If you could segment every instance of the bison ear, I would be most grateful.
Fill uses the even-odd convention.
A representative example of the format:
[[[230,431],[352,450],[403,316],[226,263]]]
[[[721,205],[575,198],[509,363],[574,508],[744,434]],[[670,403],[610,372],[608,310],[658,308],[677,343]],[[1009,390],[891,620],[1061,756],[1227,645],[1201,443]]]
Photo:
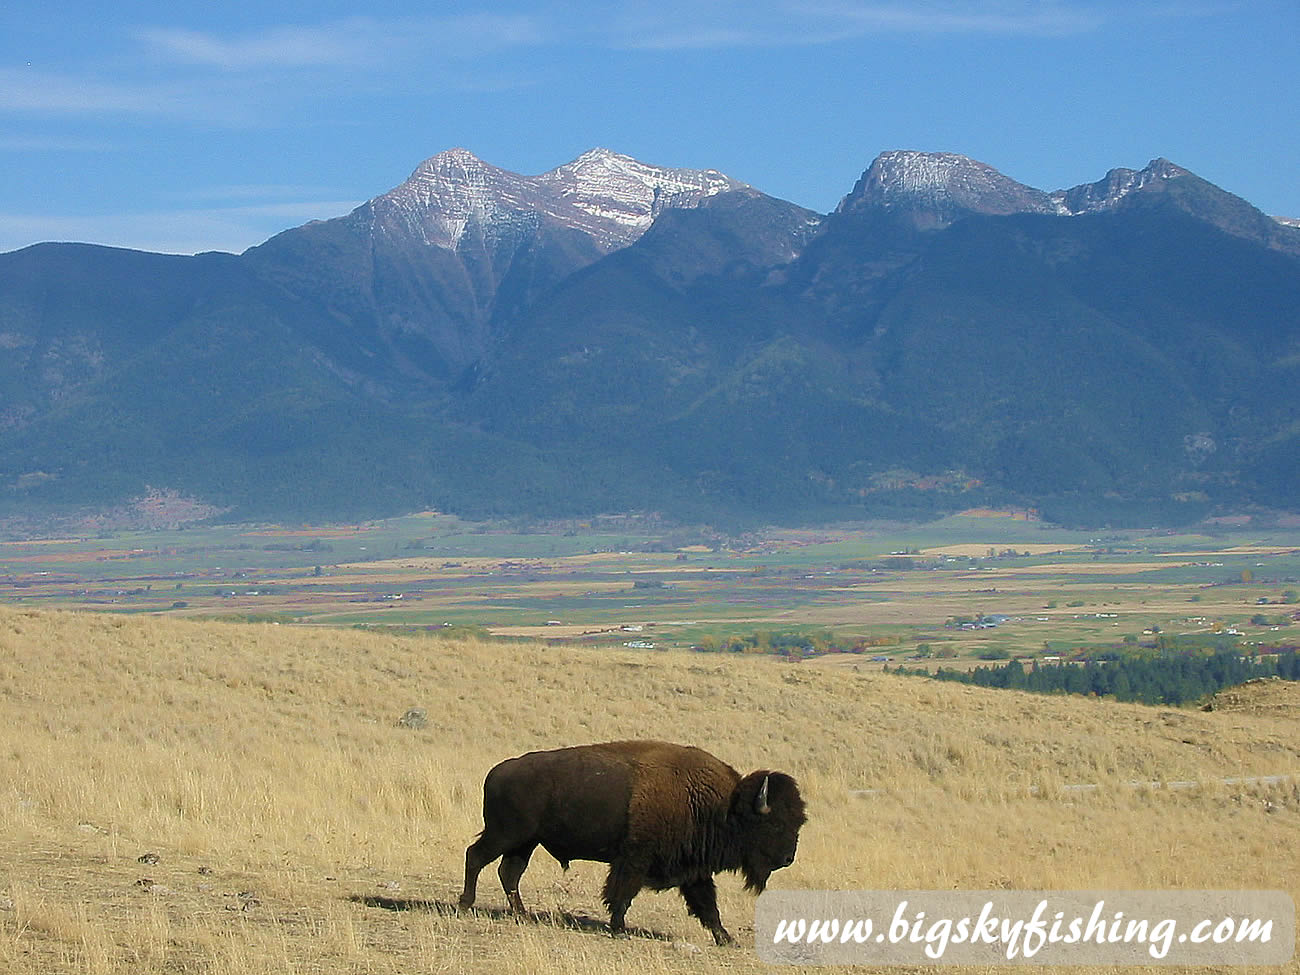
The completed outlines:
[[[771,808],[768,802],[768,790],[770,775],[765,775],[755,801],[755,809],[758,814],[762,815],[766,815],[771,812]]]

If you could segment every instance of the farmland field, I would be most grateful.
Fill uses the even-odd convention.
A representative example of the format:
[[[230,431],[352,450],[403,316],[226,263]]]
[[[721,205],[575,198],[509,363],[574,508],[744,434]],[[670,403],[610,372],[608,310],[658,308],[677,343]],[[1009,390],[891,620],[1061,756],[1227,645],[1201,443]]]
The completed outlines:
[[[754,632],[830,631],[837,645],[889,645],[905,656],[918,645],[943,646],[946,657],[968,658],[991,651],[1030,655],[1051,644],[1114,640],[1150,632],[1189,633],[1236,629],[1246,641],[1278,642],[1295,630],[1291,600],[1300,584],[1300,527],[1284,520],[1204,526],[1195,532],[1076,532],[986,511],[923,525],[863,525],[814,530],[773,530],[731,539],[663,527],[649,520],[611,518],[532,529],[466,522],[434,512],[347,526],[232,526],[0,542],[0,601],[11,604],[213,619],[274,621],[286,624],[407,629],[470,628],[480,635],[666,649],[712,646]],[[996,626],[962,630],[954,620],[996,619]]]

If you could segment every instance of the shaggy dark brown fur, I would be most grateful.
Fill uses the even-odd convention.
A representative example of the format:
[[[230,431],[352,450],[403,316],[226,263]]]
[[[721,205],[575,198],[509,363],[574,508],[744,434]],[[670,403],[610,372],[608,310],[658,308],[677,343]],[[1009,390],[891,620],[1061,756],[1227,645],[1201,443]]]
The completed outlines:
[[[590,860],[611,864],[603,891],[613,934],[622,933],[628,905],[641,889],[679,888],[689,910],[722,945],[733,941],[719,919],[713,875],[721,871],[741,871],[748,889],[761,893],[772,871],[792,863],[806,810],[794,779],[785,773],[763,770],[741,777],[735,769],[699,748],[652,741],[624,741],[529,753],[500,763],[487,774],[484,784],[484,830],[466,852],[465,883],[459,906],[469,909],[475,901],[477,877],[484,866],[501,856],[498,872],[512,911],[525,913],[517,886],[535,848],[540,845],[567,869],[571,860]]]

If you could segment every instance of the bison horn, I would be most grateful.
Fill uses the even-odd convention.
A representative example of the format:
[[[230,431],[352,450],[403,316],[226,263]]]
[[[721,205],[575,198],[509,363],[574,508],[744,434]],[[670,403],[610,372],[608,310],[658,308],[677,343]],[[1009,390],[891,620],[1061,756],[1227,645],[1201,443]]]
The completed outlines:
[[[768,785],[770,776],[765,775],[756,799],[755,806],[756,811],[762,815],[770,814],[771,809],[768,803]]]

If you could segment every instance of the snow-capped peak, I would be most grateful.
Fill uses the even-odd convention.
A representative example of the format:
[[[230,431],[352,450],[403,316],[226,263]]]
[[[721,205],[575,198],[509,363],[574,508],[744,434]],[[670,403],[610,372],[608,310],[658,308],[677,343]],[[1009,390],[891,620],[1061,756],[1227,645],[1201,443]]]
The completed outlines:
[[[1026,212],[1053,213],[1055,209],[1045,193],[1016,182],[985,163],[955,153],[898,150],[881,153],[838,208],[842,211],[871,207],[907,211],[918,227],[935,228],[945,226],[966,213],[1003,214]]]
[[[539,181],[555,183],[586,182],[597,180],[621,179],[632,180],[645,184],[697,189],[708,194],[746,187],[743,183],[733,180],[715,170],[676,169],[653,166],[601,146],[585,152],[572,161],[537,177]]]
[[[967,214],[1001,215],[1019,213],[1037,213],[1071,216],[1113,208],[1132,193],[1146,189],[1158,189],[1164,182],[1193,175],[1187,170],[1163,158],[1156,158],[1141,170],[1113,169],[1100,181],[1049,194],[1006,177],[991,166],[955,153],[903,151],[882,152],[838,207],[841,212],[867,208],[893,210],[906,214],[917,227],[924,229],[941,228]]]
[[[1058,190],[1050,195],[1060,214],[1073,215],[1112,209],[1131,193],[1141,190],[1161,181],[1180,178],[1191,175],[1189,171],[1161,157],[1153,160],[1142,170],[1119,168],[1110,170],[1103,179],[1093,183],[1080,185],[1067,190]]]
[[[503,215],[526,213],[533,208],[535,190],[525,178],[487,164],[466,149],[454,148],[439,153],[421,163],[404,183],[366,204],[377,231],[406,234],[436,246],[454,249],[470,226],[479,226],[490,234]]]
[[[589,234],[605,250],[627,245],[641,235],[664,208],[691,207],[718,193],[751,188],[714,170],[672,169],[652,166],[605,148],[593,148],[570,162],[538,176],[528,177],[492,166],[464,148],[452,148],[423,161],[404,184],[367,204],[376,217],[376,226],[411,233],[436,246],[455,248],[470,227],[478,226],[487,238],[512,233],[522,226],[534,226],[545,217]]]
[[[559,167],[551,172],[564,171],[579,171],[610,167],[619,163],[636,163],[635,159],[604,147],[595,147],[586,151],[570,162]]]
[[[638,237],[664,208],[693,208],[702,200],[718,193],[750,188],[714,170],[673,169],[653,166],[604,148],[595,148],[584,153],[574,160],[536,178],[538,183],[578,210],[598,220],[612,222],[612,232],[626,244]]]
[[[435,171],[454,168],[470,169],[488,166],[472,152],[462,147],[455,147],[443,151],[425,160],[414,172]]]

